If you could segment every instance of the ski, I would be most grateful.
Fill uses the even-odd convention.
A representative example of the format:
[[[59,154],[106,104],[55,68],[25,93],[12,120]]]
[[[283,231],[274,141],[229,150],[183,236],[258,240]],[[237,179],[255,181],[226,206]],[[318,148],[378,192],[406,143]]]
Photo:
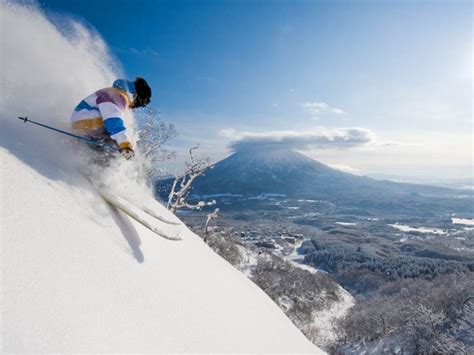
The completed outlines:
[[[141,209],[144,212],[153,217],[161,222],[172,225],[179,225],[180,223],[166,219],[159,215],[152,209],[146,206],[141,206],[143,205],[138,206],[137,204],[137,207]],[[123,199],[128,201],[126,198],[122,197]]]
[[[139,202],[133,201],[122,195],[114,195],[121,198],[131,204],[132,204],[143,211],[144,212],[161,222],[172,225],[180,225],[180,223],[165,218],[161,216],[155,211],[151,208]],[[154,202],[158,203],[155,199]]]
[[[135,206],[124,199],[118,196],[113,195],[104,191],[98,190],[103,199],[112,206],[120,210],[135,220],[161,237],[166,239],[175,241],[182,240],[179,236],[179,231],[175,236],[171,236],[167,233],[163,231],[146,220],[140,213],[142,211],[139,207]]]

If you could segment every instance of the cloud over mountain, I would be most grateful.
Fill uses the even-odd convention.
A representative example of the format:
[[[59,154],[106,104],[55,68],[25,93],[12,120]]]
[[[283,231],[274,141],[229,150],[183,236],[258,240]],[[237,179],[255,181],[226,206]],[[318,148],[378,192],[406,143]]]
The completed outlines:
[[[303,131],[279,131],[257,132],[239,132],[231,128],[220,130],[221,136],[231,139],[230,148],[235,151],[250,150],[257,148],[278,149],[297,149],[301,150],[319,148],[350,148],[370,144],[375,140],[375,135],[370,129],[355,127],[337,128],[333,129],[321,128]]]

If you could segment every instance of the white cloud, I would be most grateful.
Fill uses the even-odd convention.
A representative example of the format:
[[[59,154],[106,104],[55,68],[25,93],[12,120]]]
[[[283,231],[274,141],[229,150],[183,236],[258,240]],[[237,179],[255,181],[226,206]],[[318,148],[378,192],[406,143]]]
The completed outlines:
[[[354,168],[348,165],[336,164],[325,164],[332,168],[338,170],[349,173],[357,175],[362,175],[362,171],[360,169]]]
[[[225,129],[221,129],[218,134],[223,137],[227,138],[236,139],[236,137],[240,135],[235,129],[231,128],[227,128]]]
[[[346,113],[345,111],[339,108],[333,107],[328,104],[324,102],[312,101],[314,102],[306,102],[302,104],[302,106],[306,111],[310,113],[313,119],[318,119],[321,117],[319,116],[328,115],[342,115]]]
[[[338,128],[334,129],[320,128],[311,130],[299,131],[286,131],[252,132],[239,132],[232,128],[222,129],[218,134],[231,140],[230,147],[233,151],[238,151],[258,148],[283,149],[298,149],[302,150],[316,148],[348,148],[367,145],[375,141],[375,135],[371,130],[357,127],[351,127],[349,128]]]

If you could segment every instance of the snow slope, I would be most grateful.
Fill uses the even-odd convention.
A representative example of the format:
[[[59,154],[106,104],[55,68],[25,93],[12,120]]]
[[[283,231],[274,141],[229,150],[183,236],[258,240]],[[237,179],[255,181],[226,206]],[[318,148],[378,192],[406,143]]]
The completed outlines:
[[[101,199],[77,170],[81,157],[76,146],[59,135],[33,125],[21,123],[16,117],[22,115],[64,129],[69,129],[68,119],[70,112],[80,99],[101,87],[109,86],[115,78],[120,77],[120,65],[114,62],[105,42],[91,27],[57,14],[46,14],[31,3],[0,0],[0,74],[1,248],[1,296],[2,318],[0,348],[1,353],[127,352],[132,353],[153,352],[320,352],[293,325],[270,299],[243,275],[218,256],[183,225],[179,226],[183,240],[178,242],[162,239],[121,213],[113,210]],[[157,203],[158,212],[170,218],[177,218]],[[134,167],[125,163],[125,170]],[[129,122],[133,129],[133,116]]]
[[[2,148],[0,154],[2,165],[2,200],[1,223],[2,247],[2,271],[3,351],[16,353],[39,352],[296,352],[318,353],[318,349],[306,340],[272,301],[243,275],[214,253],[196,236],[181,224],[183,241],[175,242],[162,239],[128,217],[111,210],[80,177],[53,179],[44,176]],[[169,218],[173,218],[167,210],[157,204],[161,213]]]

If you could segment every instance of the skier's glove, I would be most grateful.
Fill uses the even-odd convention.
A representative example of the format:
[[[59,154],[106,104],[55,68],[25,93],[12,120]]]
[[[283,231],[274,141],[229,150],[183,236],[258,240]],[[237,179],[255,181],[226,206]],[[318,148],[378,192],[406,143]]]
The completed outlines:
[[[121,151],[120,152],[121,156],[127,160],[128,160],[132,159],[135,155],[134,151],[132,149],[128,148],[123,148],[119,150]]]

